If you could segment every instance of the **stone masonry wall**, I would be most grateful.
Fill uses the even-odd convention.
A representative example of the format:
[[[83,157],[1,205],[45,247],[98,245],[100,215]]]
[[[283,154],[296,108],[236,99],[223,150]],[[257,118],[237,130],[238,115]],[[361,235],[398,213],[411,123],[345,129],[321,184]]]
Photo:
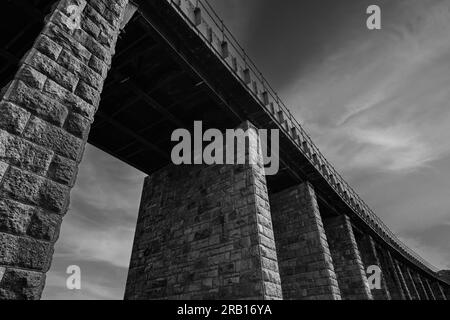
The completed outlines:
[[[19,70],[10,84],[2,90],[0,105],[0,299],[39,299],[45,280],[45,274],[50,266],[54,244],[58,237],[61,221],[68,208],[70,191],[74,184],[78,166],[81,159],[91,124],[99,102],[104,80],[108,71],[119,31],[119,26],[127,0],[65,0],[57,2],[53,11],[47,18],[45,27],[30,50],[21,61]],[[81,27],[72,31],[67,25],[69,4],[84,9],[80,14]]]
[[[313,187],[308,183],[305,183],[271,195],[270,199],[280,273],[284,299],[318,299],[337,300],[341,299],[340,293],[326,236]]]
[[[324,220],[325,229],[332,256],[334,266],[342,298],[346,300],[362,300],[373,299],[369,286],[367,278],[351,225],[350,220],[345,214],[340,216],[328,218]]]
[[[148,177],[145,181],[125,294],[126,299],[282,299],[282,294],[267,189],[261,157],[255,165],[170,166]],[[250,150],[249,156],[259,155],[260,151]]]

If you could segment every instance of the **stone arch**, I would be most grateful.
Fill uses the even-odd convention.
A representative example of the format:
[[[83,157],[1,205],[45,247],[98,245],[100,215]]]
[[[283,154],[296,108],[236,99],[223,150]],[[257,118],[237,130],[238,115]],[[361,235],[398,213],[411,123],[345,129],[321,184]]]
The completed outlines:
[[[117,40],[128,5],[128,0],[59,0],[55,5],[52,12],[45,20],[45,25],[30,50],[25,54],[13,79],[3,90],[0,105],[0,272],[0,299],[39,299],[45,283],[45,275],[50,266],[54,244],[57,240],[62,219],[68,208],[70,192],[75,182],[78,166],[81,160],[94,115],[98,107],[104,82],[109,69]]]

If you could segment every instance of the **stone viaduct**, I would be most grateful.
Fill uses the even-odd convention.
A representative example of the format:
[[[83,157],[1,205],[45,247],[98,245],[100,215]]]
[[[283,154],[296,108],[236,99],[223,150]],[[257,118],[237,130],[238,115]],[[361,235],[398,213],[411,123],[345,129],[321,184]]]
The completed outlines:
[[[367,299],[446,300],[450,294],[450,285],[430,266],[398,240],[326,160],[222,22],[204,0],[143,0],[130,3],[126,0],[14,0],[1,3],[0,85],[2,89],[0,107],[0,299],[40,299],[63,217],[68,209],[70,191],[87,141],[149,175],[145,181],[125,295],[126,299]],[[171,134],[175,128],[191,128],[194,120],[202,120],[205,127],[223,129],[243,126],[249,129],[251,139],[259,140],[257,128],[280,129],[280,172],[274,176],[265,176],[259,148],[247,150],[247,155],[257,160],[255,165],[173,166],[170,160]],[[367,270],[371,265],[381,268],[381,287],[369,287]]]

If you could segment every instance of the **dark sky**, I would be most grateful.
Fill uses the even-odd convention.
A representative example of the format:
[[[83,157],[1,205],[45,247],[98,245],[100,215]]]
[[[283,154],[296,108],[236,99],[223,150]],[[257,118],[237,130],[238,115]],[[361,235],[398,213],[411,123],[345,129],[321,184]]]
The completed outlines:
[[[310,133],[325,155],[395,233],[408,245],[439,268],[450,268],[450,12],[450,0],[388,0],[380,1],[350,0],[210,0],[213,5],[256,63]],[[143,179],[142,174],[92,147],[88,147],[81,167],[77,186],[72,193],[71,209],[65,219],[43,298],[122,299]],[[73,264],[82,268],[82,290],[77,293],[65,289],[66,267]],[[370,31],[366,28],[366,8],[371,4],[378,4],[382,11],[382,30]]]

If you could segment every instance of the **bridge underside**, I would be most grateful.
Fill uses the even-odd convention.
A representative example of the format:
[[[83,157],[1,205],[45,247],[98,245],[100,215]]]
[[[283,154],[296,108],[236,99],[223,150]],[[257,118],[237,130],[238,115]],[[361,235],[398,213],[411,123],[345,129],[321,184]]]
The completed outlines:
[[[90,37],[98,29],[83,25],[89,36],[71,35],[79,45],[87,49],[88,56],[77,51],[73,43],[66,43],[63,36],[40,30],[44,27],[44,19],[55,3],[63,13],[65,1],[18,1],[2,3],[1,19],[2,29],[0,56],[0,86],[7,88],[2,93],[2,110],[5,120],[0,121],[3,143],[15,140],[40,146],[46,150],[37,152],[44,163],[32,163],[25,148],[14,155],[0,154],[0,215],[0,298],[38,298],[50,263],[53,245],[57,238],[61,217],[67,209],[67,195],[75,181],[75,173],[86,141],[149,175],[142,201],[135,245],[127,290],[127,298],[250,298],[325,299],[428,299],[441,297],[446,285],[427,270],[422,270],[389,247],[358,218],[286,136],[281,135],[280,148],[281,169],[276,176],[263,177],[252,168],[185,168],[181,171],[170,166],[171,134],[177,128],[191,129],[195,120],[202,120],[204,128],[234,128],[247,121],[259,128],[279,128],[272,116],[267,114],[202,41],[185,24],[165,1],[139,1],[139,10],[131,19],[123,31],[119,32],[120,15],[125,11],[125,1],[111,1],[111,8],[106,8],[103,0],[90,0],[88,17],[100,26],[99,36],[108,30],[114,33],[106,41],[100,41],[101,51]],[[61,52],[68,53],[96,72],[95,81],[60,60]],[[365,271],[369,265],[380,266],[383,275],[380,289],[370,290]],[[256,199],[255,185],[264,185],[264,204],[236,207],[243,192],[251,199]],[[179,199],[176,203],[169,201],[156,212],[147,208],[156,202],[156,196],[146,189]],[[50,96],[53,105],[68,108],[57,116],[38,107]],[[83,105],[99,108],[92,115],[80,112],[69,102],[81,98]],[[59,64],[56,68],[42,67],[34,58],[42,53]],[[54,142],[37,135],[37,129],[49,125],[58,139]],[[187,215],[178,229],[169,230],[168,225],[179,218],[180,209]],[[22,98],[31,94],[18,89],[23,82],[38,93],[30,98]],[[143,265],[172,266],[151,274]],[[158,229],[177,234],[190,230],[178,238],[165,238]],[[195,203],[184,201],[187,186],[191,186]],[[54,44],[45,51],[38,40],[44,36]],[[175,247],[180,250],[181,260],[165,250]],[[75,81],[64,78],[58,67],[74,75]],[[224,172],[234,178],[223,185],[219,183]],[[144,227],[146,221],[154,221],[152,234]],[[19,188],[28,187],[35,195],[22,194]],[[50,24],[58,25],[59,16],[51,15]],[[218,184],[217,189],[204,188],[211,181]],[[48,89],[55,83],[62,87],[55,92]],[[193,270],[203,270],[198,279],[193,274]],[[22,129],[19,114],[27,118]],[[46,124],[31,128],[33,121]],[[150,281],[138,278],[142,271]],[[247,220],[246,229],[238,224]],[[33,58],[21,60],[26,53]],[[111,65],[107,76],[104,70]],[[10,111],[17,107],[24,111]],[[194,181],[200,175],[204,180]],[[102,24],[110,24],[112,30]]]

